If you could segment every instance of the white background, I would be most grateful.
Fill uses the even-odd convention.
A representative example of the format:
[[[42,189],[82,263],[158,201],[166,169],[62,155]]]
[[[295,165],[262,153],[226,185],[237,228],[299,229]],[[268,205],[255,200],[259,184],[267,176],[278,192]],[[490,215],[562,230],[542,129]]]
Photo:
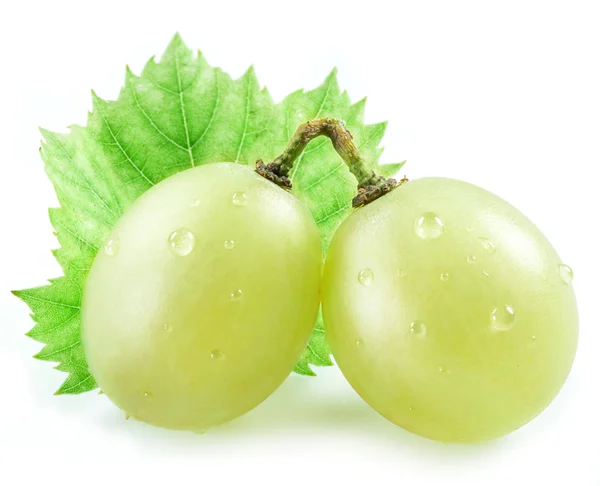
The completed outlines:
[[[600,486],[600,385],[599,266],[600,62],[599,2],[375,1],[216,1],[106,2],[7,2],[0,13],[0,320],[0,484],[140,484],[291,484],[516,485]],[[526,427],[496,442],[473,446],[444,445],[420,439],[386,422],[361,401],[335,368],[320,370],[318,379],[292,376],[269,400],[242,419],[202,436],[164,431],[130,421],[105,398],[92,393],[80,396],[52,396],[65,376],[31,357],[41,346],[23,335],[32,325],[26,306],[9,294],[9,290],[40,285],[61,273],[49,250],[56,247],[46,208],[58,204],[38,156],[39,126],[60,132],[73,123],[85,123],[92,87],[101,97],[115,99],[124,78],[125,63],[138,73],[149,56],[161,54],[176,30],[190,47],[202,49],[209,62],[238,77],[253,62],[261,83],[266,84],[277,101],[296,88],[314,88],[337,65],[340,83],[355,101],[368,94],[367,121],[389,120],[384,161],[408,160],[405,172],[412,178],[433,174],[463,179],[494,191],[521,209],[542,229],[566,262],[573,266],[581,320],[580,348],[570,379],[549,409]]]

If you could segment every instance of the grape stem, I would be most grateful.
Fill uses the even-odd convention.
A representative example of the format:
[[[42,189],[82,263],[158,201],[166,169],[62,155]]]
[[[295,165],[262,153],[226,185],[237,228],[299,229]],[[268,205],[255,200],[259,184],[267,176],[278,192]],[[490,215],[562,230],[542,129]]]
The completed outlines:
[[[311,141],[320,136],[327,136],[331,141],[334,148],[346,164],[358,182],[358,193],[352,200],[353,207],[359,207],[367,204],[389,192],[399,185],[398,181],[381,176],[369,169],[354,143],[352,135],[347,129],[343,121],[335,118],[322,118],[307,122],[299,126],[283,153],[272,162],[266,165],[260,158],[256,163],[256,172],[283,188],[291,190],[292,184],[290,174],[294,163]]]

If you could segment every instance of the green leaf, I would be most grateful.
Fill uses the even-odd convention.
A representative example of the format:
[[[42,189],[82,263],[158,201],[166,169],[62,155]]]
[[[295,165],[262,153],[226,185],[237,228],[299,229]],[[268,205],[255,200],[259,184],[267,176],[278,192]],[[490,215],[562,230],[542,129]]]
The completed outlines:
[[[294,92],[277,105],[266,89],[261,89],[252,68],[235,80],[221,70],[210,66],[201,54],[192,52],[176,34],[159,63],[151,59],[138,77],[127,68],[124,86],[116,101],[105,101],[92,92],[93,106],[86,127],[72,126],[69,134],[58,134],[43,130],[42,156],[47,173],[55,188],[61,207],[49,211],[61,247],[53,252],[65,274],[46,286],[15,292],[31,309],[35,326],[27,335],[45,344],[36,358],[60,363],[56,368],[70,375],[56,393],[81,393],[95,388],[96,384],[89,371],[80,340],[80,308],[86,278],[94,258],[118,218],[146,190],[176,172],[207,163],[226,161],[253,165],[257,159],[272,160],[282,151],[298,125],[310,119],[329,116],[345,120],[364,156],[375,167],[381,153],[379,146],[386,124],[365,125],[363,120],[365,100],[352,104],[347,94],[339,89],[334,70],[316,90]],[[351,200],[356,190],[356,182],[327,139],[323,138],[309,143],[291,176],[296,194],[305,201],[316,220],[326,250],[336,228],[351,210]],[[320,315],[315,330],[295,372],[314,376],[310,365],[326,366],[332,364]],[[402,164],[378,167],[377,172],[387,175],[397,172]]]
[[[311,376],[315,376],[315,374],[309,365],[326,366],[330,366],[333,364],[330,358],[331,351],[330,350],[327,342],[321,313],[319,313],[316,325],[308,344],[294,370],[296,373]]]

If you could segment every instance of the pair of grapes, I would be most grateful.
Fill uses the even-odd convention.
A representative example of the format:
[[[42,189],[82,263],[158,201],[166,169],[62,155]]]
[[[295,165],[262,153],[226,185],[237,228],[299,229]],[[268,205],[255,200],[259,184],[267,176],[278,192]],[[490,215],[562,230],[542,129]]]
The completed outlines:
[[[268,166],[259,163],[259,174],[245,166],[226,163],[210,164],[178,173],[150,189],[123,215],[93,265],[84,292],[82,338],[91,371],[105,394],[130,416],[157,426],[198,431],[234,419],[261,403],[285,380],[303,352],[322,303],[325,329],[338,366],[361,397],[391,422],[423,436],[447,442],[469,442],[497,438],[527,423],[550,403],[566,379],[575,354],[578,330],[576,302],[571,285],[572,273],[537,228],[513,206],[481,188],[452,179],[428,178],[396,185],[367,171],[342,124],[330,119],[303,124],[282,156]],[[354,203],[360,207],[340,225],[328,250],[324,268],[319,232],[309,211],[292,193],[277,186],[290,187],[286,175],[294,159],[310,139],[319,135],[328,135],[359,181],[360,193]]]

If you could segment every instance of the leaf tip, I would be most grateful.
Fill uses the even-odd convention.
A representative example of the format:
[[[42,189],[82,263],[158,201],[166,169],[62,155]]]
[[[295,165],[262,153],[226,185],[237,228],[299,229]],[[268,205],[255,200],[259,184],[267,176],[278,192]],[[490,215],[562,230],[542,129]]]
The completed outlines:
[[[181,49],[187,49],[187,47],[181,36],[179,32],[176,32],[171,39],[169,43],[165,52],[166,56],[171,53],[174,53]]]
[[[173,36],[171,40],[171,43],[176,43],[183,44],[184,42],[180,33],[181,32],[176,31]]]
[[[250,81],[257,81],[255,67],[252,63],[246,70],[243,75],[242,78],[249,78]]]
[[[325,84],[328,85],[337,85],[337,77],[338,71],[337,67],[334,67],[327,76],[325,80]]]
[[[38,129],[44,140],[46,141],[49,139],[53,137],[54,133],[42,127],[38,127]]]
[[[91,93],[93,110],[101,110],[101,108],[102,104],[106,103],[92,88]]]
[[[136,76],[131,69],[132,68],[128,65],[130,64],[126,64],[125,69],[125,79],[126,83],[135,78]]]
[[[156,56],[151,56],[145,64],[143,69],[142,72],[141,76],[144,76],[148,75],[148,71],[152,69],[156,66]]]
[[[11,294],[15,296],[17,298],[26,303],[27,303],[26,298],[27,297],[25,292],[27,292],[24,290],[10,290]]]
[[[313,377],[317,376],[315,372],[309,367],[311,366],[305,365],[303,364],[302,366],[298,365],[296,367],[294,370],[295,373],[304,376],[309,376]]]

